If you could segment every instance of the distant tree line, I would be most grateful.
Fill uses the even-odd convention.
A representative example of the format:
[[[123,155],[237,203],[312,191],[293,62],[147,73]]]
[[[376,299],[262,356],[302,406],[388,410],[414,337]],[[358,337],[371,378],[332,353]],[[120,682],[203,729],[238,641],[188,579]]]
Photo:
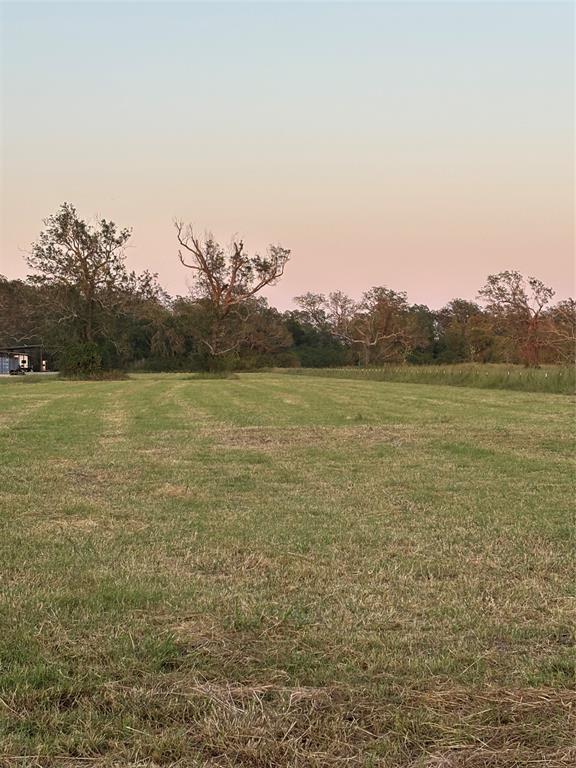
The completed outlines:
[[[31,273],[25,281],[0,278],[0,347],[43,344],[51,367],[73,373],[95,373],[105,369],[182,370],[254,369],[264,367],[316,367],[402,363],[508,362],[536,367],[544,363],[573,363],[576,339],[576,301],[570,299],[554,303],[554,292],[539,280],[510,270],[489,276],[477,295],[482,304],[456,297],[440,310],[409,302],[406,293],[379,286],[368,289],[358,301],[341,292],[325,294],[308,293],[294,298],[297,309],[281,312],[269,305],[260,292],[280,279],[290,259],[290,250],[272,244],[265,255],[249,255],[241,239],[224,248],[210,236],[198,237],[190,225],[176,223],[175,239],[182,267],[191,271],[194,285],[186,296],[170,297],[159,285],[156,274],[128,271],[125,260],[125,247],[132,233],[104,219],[94,224],[81,219],[72,205],[64,204],[56,214],[45,220],[45,227],[26,258]]]

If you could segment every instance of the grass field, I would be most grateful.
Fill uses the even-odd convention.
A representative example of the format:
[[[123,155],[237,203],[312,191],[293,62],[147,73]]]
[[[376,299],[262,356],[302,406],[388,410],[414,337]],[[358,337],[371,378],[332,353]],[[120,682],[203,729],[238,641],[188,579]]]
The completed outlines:
[[[229,380],[195,380],[193,376],[141,375],[119,382],[7,381],[0,385],[1,518],[0,765],[7,766],[364,766],[401,767],[574,766],[574,652],[573,401],[564,395],[248,373]]]

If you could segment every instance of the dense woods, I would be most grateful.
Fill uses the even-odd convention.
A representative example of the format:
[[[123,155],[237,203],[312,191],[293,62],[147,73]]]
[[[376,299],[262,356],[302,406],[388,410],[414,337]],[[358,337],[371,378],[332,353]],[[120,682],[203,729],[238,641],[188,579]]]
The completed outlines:
[[[576,301],[570,299],[554,303],[554,292],[539,280],[511,270],[488,276],[484,286],[479,286],[477,302],[456,297],[440,310],[410,303],[406,293],[383,286],[369,287],[359,300],[338,291],[326,295],[309,293],[294,298],[297,309],[281,312],[270,306],[260,292],[280,279],[290,259],[290,250],[273,244],[264,256],[248,254],[243,241],[235,241],[227,250],[210,237],[198,238],[190,225],[176,224],[174,255],[195,278],[189,294],[172,298],[160,287],[156,274],[131,272],[126,268],[124,248],[132,233],[104,219],[94,225],[80,219],[73,205],[65,204],[45,222],[45,227],[26,259],[31,271],[26,280],[0,279],[0,347],[42,344],[50,367],[70,372],[96,372],[107,369],[174,370],[252,369],[271,366],[290,367],[477,362],[507,362],[536,367],[544,363],[568,363],[573,360],[576,337]]]

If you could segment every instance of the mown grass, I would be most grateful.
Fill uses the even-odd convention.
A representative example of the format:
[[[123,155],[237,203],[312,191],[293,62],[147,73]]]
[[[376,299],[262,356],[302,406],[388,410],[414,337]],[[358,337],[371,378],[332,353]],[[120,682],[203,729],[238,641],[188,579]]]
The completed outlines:
[[[573,402],[564,396],[380,382],[260,374],[193,382],[184,376],[148,374],[117,382],[47,381],[33,388],[9,381],[0,391],[1,467],[0,764],[8,766],[384,766],[567,766],[576,760],[574,745],[573,514]]]
[[[494,364],[455,364],[453,365],[424,365],[420,366],[408,365],[391,365],[362,368],[354,367],[315,369],[308,368],[294,369],[283,369],[284,373],[295,375],[316,376],[336,378],[426,384],[436,384],[487,389],[504,389],[516,391],[574,394],[576,390],[576,368],[572,366],[546,366],[536,369],[531,369],[516,365]]]

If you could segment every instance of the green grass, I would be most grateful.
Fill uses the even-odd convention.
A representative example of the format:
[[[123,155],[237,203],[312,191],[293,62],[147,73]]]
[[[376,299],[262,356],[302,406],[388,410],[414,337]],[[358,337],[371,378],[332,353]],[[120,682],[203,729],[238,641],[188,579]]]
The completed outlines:
[[[249,373],[227,380],[149,374],[115,382],[73,382],[51,379],[31,388],[13,380],[0,387],[0,464],[1,468],[0,765],[13,766],[351,766],[405,767],[564,766],[574,763],[574,652],[573,401],[563,395]]]
[[[286,369],[282,371],[287,374],[339,378],[424,384],[437,384],[488,389],[507,389],[515,391],[538,392],[546,392],[560,394],[574,394],[576,390],[576,368],[572,366],[562,366],[550,365],[535,369],[528,369],[517,365],[495,364],[455,364],[453,365],[424,365],[420,366],[408,365],[400,366],[396,365],[362,368],[355,367],[316,369],[305,368],[299,369]]]

